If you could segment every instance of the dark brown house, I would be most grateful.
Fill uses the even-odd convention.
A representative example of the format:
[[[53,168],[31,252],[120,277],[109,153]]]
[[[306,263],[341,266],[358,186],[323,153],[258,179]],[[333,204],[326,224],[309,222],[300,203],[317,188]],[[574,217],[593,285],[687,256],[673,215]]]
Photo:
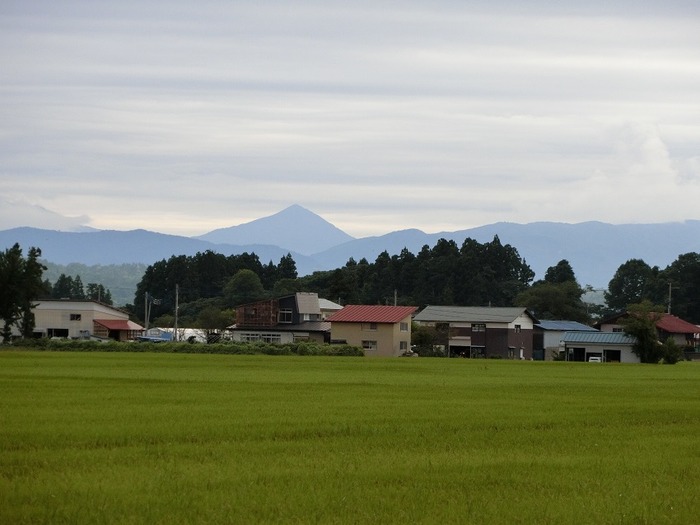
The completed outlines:
[[[294,294],[274,299],[263,300],[248,304],[237,306],[236,311],[236,324],[229,328],[234,340],[248,342],[285,343],[303,340],[309,340],[319,342],[330,342],[330,323],[324,320],[325,314],[322,310],[320,301],[316,293],[299,292]],[[337,309],[341,308],[338,304]]]
[[[533,359],[533,330],[537,320],[526,308],[439,306],[428,306],[413,318],[419,325],[433,326],[437,329],[446,331],[447,348],[449,355],[475,358],[484,357],[498,357],[508,359]]]

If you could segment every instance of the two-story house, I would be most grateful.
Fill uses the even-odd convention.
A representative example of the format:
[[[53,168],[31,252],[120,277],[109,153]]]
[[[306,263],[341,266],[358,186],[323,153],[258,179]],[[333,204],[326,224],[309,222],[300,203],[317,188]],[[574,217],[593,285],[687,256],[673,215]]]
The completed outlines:
[[[475,358],[484,357],[497,357],[513,359],[533,359],[533,330],[537,320],[526,308],[516,307],[474,307],[452,306],[428,306],[414,317],[414,321],[420,325],[433,327],[443,330],[447,333],[447,349],[449,355]]]
[[[250,342],[287,343],[303,340],[308,340],[322,343],[329,342],[331,337],[330,332],[331,325],[324,318],[328,311],[339,310],[341,306],[324,299],[323,304],[325,311],[321,310],[321,301],[316,293],[304,292],[300,292],[275,299],[268,299],[238,306],[236,310],[236,324],[228,328],[234,341]]]
[[[39,337],[52,337],[78,339],[100,338],[121,341],[127,341],[134,340],[143,333],[144,327],[130,320],[127,312],[96,301],[86,300],[49,300],[43,299],[36,302],[32,310],[35,318],[34,336]]]
[[[346,344],[362,347],[366,356],[377,356],[390,357],[399,356],[410,349],[411,339],[411,317],[417,308],[412,306],[356,305],[348,305],[328,318],[331,324],[331,338],[333,343]]]

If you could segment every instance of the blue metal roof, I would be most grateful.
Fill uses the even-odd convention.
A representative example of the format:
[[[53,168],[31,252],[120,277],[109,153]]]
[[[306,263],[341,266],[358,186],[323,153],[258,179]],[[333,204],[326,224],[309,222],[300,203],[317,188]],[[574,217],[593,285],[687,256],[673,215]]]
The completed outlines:
[[[605,344],[606,345],[633,345],[637,340],[633,337],[629,336],[623,332],[600,332],[596,331],[592,332],[588,331],[583,332],[577,331],[563,333],[562,340],[565,344],[572,343]]]
[[[599,331],[594,328],[575,321],[559,320],[541,320],[536,326],[537,326],[545,330],[558,331],[566,332],[567,331]]]

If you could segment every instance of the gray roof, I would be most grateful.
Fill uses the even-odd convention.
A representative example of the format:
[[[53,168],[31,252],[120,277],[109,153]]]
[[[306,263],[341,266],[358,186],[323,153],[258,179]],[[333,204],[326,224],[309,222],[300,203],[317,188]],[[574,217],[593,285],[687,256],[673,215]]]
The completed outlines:
[[[301,314],[314,314],[319,315],[320,313],[319,299],[317,293],[305,292],[296,292],[296,299],[298,311]]]
[[[569,331],[599,331],[594,328],[575,321],[557,320],[541,320],[535,325],[545,330],[556,331],[560,331],[564,332]]]
[[[623,332],[587,332],[576,331],[572,332],[567,332],[563,334],[562,339],[563,343],[583,343],[594,344],[617,345],[632,345],[636,342],[635,338],[628,335]]]
[[[343,308],[342,305],[338,304],[327,299],[321,298],[319,298],[319,305],[321,310],[339,310]]]
[[[524,314],[534,318],[524,307],[472,307],[450,306],[435,306],[429,305],[414,317],[414,321],[433,322],[462,322],[483,323],[487,322],[498,323],[509,323],[513,321]]]

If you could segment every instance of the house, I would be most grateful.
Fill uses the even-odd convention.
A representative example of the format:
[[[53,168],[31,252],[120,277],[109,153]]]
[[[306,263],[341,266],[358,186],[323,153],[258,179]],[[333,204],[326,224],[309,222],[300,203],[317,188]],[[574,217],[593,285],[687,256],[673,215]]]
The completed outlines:
[[[700,327],[668,313],[657,313],[658,320],[655,322],[659,341],[664,342],[669,338],[672,338],[676,344],[687,351],[693,351],[700,343]],[[624,332],[622,321],[630,315],[629,312],[624,311],[604,319],[597,323],[595,326],[604,332]]]
[[[341,305],[331,301],[323,298],[319,298],[319,304],[321,315],[322,320],[326,320],[329,316],[343,308]]]
[[[411,339],[411,317],[417,308],[412,306],[356,305],[349,305],[327,318],[331,325],[331,339],[332,343],[346,344],[362,347],[366,356],[379,356],[388,357],[399,356],[410,349]]]
[[[570,361],[590,362],[594,361],[605,362],[639,363],[640,359],[632,350],[637,339],[622,332],[582,331],[573,331],[564,333],[561,340],[560,351],[565,355],[565,360]]]
[[[560,343],[565,333],[570,332],[600,332],[595,328],[575,321],[559,320],[541,320],[534,326],[533,343],[533,358],[536,360],[552,360],[554,356],[560,351]]]
[[[473,307],[451,306],[428,306],[414,317],[414,321],[423,326],[431,326],[447,332],[447,345],[448,355],[459,355],[472,358],[485,357],[497,357],[513,359],[533,359],[533,335],[534,325],[539,321],[524,307]]]
[[[35,319],[34,337],[53,337],[77,339],[112,339],[118,341],[130,341],[134,340],[143,333],[144,327],[130,320],[127,312],[99,302],[90,300],[39,300],[32,309]]]
[[[302,292],[297,293],[275,299],[264,300],[238,306],[236,310],[236,324],[228,328],[234,341],[248,342],[287,343],[303,340],[308,340],[322,343],[330,341],[330,323],[324,320],[320,305],[320,301],[316,293]]]

